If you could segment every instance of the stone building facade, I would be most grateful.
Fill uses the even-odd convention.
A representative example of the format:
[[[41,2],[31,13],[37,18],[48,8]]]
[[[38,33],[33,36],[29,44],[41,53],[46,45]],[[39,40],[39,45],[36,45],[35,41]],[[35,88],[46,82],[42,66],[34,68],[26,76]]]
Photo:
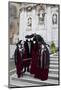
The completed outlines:
[[[59,6],[57,5],[39,4],[41,3],[37,4],[38,3],[20,3],[10,2],[9,5],[9,28],[10,26],[9,31],[9,39],[11,47],[12,49],[13,45],[15,45],[18,41],[19,40],[25,40],[25,36],[28,35],[35,33],[41,35],[44,39],[46,43],[51,44],[51,43],[53,40],[57,48],[58,46],[58,38],[59,26],[58,22],[59,24],[58,20],[59,14]]]

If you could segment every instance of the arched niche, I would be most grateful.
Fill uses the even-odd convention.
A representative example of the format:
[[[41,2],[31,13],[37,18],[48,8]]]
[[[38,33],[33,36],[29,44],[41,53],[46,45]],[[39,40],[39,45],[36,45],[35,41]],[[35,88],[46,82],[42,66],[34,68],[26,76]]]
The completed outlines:
[[[38,20],[38,24],[44,24],[45,11],[45,6],[43,5],[39,5],[38,4],[37,9]]]

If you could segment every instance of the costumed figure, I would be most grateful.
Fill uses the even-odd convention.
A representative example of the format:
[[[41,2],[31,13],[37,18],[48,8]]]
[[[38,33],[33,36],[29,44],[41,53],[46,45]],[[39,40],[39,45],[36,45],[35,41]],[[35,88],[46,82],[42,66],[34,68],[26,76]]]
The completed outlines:
[[[21,44],[20,46],[21,40],[18,44],[17,42],[17,46],[16,44],[17,47],[15,51],[14,56],[16,68],[16,70],[18,78],[22,75],[23,64],[22,57],[22,53]]]

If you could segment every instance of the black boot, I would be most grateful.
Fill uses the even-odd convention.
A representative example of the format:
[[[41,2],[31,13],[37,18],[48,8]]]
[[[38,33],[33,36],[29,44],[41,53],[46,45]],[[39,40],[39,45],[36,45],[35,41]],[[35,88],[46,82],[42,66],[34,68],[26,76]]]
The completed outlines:
[[[19,77],[17,78],[20,78],[20,74],[16,75]]]

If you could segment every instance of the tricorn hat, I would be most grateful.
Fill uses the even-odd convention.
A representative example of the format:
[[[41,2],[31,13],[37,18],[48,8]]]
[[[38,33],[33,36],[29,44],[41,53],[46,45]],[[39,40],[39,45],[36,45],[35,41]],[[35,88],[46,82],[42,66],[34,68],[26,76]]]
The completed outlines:
[[[20,42],[22,41],[21,39],[16,45],[17,46],[22,43]]]

